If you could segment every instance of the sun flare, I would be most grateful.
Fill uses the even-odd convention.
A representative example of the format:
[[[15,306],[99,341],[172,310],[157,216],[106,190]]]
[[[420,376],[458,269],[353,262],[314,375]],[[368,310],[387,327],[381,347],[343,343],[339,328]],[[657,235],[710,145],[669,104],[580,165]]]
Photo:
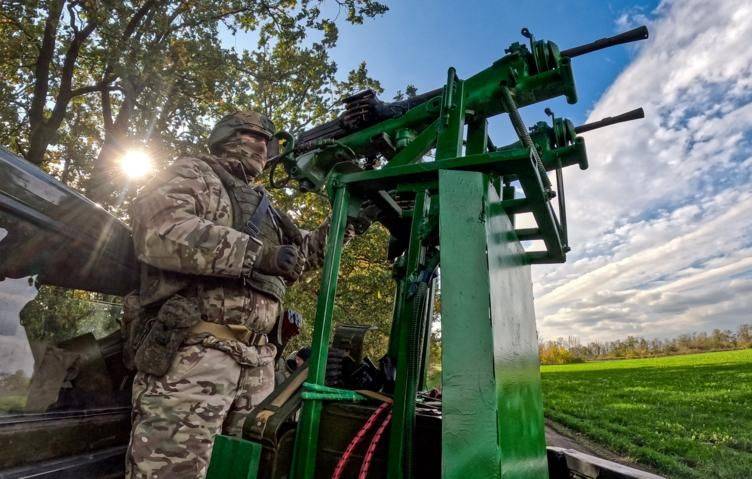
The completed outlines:
[[[148,175],[153,169],[152,161],[148,153],[140,149],[135,149],[125,152],[120,161],[121,168],[127,177],[131,179],[139,179]]]

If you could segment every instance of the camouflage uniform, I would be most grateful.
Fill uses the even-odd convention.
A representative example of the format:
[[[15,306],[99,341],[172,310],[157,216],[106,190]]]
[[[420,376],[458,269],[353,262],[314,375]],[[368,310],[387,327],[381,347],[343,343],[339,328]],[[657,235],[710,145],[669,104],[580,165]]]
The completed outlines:
[[[142,305],[156,304],[178,293],[197,303],[203,321],[225,325],[241,325],[256,333],[269,333],[279,315],[280,298],[260,291],[243,279],[259,253],[261,241],[233,228],[233,206],[222,181],[211,165],[218,164],[238,178],[244,178],[243,167],[235,158],[208,155],[180,158],[157,180],[147,186],[134,203],[132,212],[135,249],[142,264],[140,299]],[[213,437],[219,433],[240,435],[246,414],[273,390],[275,346],[271,344],[250,345],[234,339],[223,339],[205,332],[190,336],[181,346],[167,374],[158,377],[138,371],[133,386],[133,427],[126,463],[126,477],[134,478],[204,477],[210,456]],[[327,222],[313,232],[302,232],[301,253],[307,269],[322,264],[328,226]],[[280,229],[271,216],[263,221],[268,234]]]

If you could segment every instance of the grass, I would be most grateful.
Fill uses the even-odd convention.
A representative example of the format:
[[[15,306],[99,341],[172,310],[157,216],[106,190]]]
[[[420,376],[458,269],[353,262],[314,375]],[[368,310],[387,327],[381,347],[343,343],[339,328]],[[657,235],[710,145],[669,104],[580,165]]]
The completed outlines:
[[[0,415],[5,414],[12,413],[23,412],[26,401],[26,395],[4,395],[0,397]]]
[[[739,479],[752,477],[752,349],[646,359],[607,361],[558,366],[541,367],[546,417],[582,433],[595,441],[638,462],[648,465],[671,478],[698,478]]]

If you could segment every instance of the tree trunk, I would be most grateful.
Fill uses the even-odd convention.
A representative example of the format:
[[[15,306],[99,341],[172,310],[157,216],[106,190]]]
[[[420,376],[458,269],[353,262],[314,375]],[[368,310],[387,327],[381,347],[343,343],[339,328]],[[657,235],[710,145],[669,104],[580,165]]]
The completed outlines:
[[[49,86],[49,77],[51,65],[53,60],[56,46],[57,32],[62,12],[63,5],[65,0],[58,0],[48,4],[48,13],[45,23],[42,43],[34,68],[34,85],[29,113],[29,122],[31,129],[28,149],[25,156],[28,161],[38,166],[42,163],[47,147],[54,137],[55,131],[50,129],[44,122],[44,108],[46,103]]]
[[[54,139],[58,130],[49,126],[44,122],[35,125],[37,126],[31,130],[28,149],[25,156],[26,160],[37,166],[41,166],[44,160],[44,156],[48,146]]]
[[[66,0],[59,0],[51,4],[45,26],[43,42],[35,67],[35,85],[29,115],[29,120],[31,128],[29,146],[26,159],[39,167],[44,160],[44,155],[49,145],[54,139],[65,117],[70,100],[76,95],[92,90],[90,86],[73,93],[72,88],[74,70],[82,47],[97,25],[95,19],[90,19],[83,29],[79,29],[72,19],[70,24],[73,31],[73,35],[65,53],[60,74],[60,84],[53,108],[49,118],[45,118],[44,112],[49,91],[49,79],[50,69],[53,63],[56,46],[57,33],[63,5]],[[69,11],[73,14],[69,4]]]
[[[116,189],[122,186],[122,174],[117,164],[118,159],[128,147],[128,132],[130,120],[135,107],[135,99],[138,90],[130,85],[124,89],[125,97],[114,122],[110,123],[111,127],[105,129],[105,136],[103,145],[95,162],[92,173],[85,187],[86,195],[93,201],[103,205],[109,204]]]

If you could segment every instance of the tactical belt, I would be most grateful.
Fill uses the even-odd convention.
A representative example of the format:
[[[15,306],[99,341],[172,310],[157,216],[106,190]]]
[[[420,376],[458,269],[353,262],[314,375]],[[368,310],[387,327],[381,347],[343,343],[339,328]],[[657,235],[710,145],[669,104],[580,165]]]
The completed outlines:
[[[202,320],[195,325],[191,330],[192,335],[198,335],[204,333],[210,334],[218,339],[225,340],[236,340],[250,346],[262,346],[268,343],[267,334],[253,331],[242,325],[224,325],[212,322]]]

